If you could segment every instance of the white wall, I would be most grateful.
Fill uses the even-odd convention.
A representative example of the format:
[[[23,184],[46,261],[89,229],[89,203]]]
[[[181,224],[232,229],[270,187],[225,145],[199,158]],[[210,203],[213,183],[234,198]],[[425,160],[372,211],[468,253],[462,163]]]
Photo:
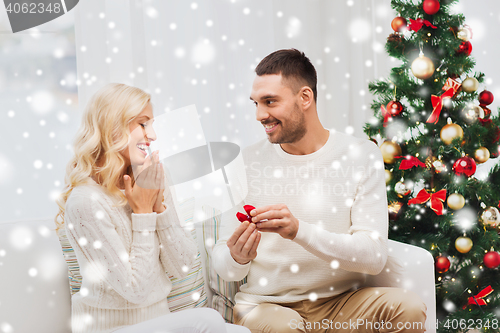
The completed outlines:
[[[1,221],[53,216],[57,210],[52,198],[62,186],[65,166],[72,152],[65,148],[71,144],[80,120],[80,112],[86,99],[102,84],[112,81],[126,82],[147,89],[152,93],[156,112],[172,110],[192,104],[196,105],[207,142],[225,140],[245,146],[265,137],[262,127],[255,121],[254,108],[248,98],[254,74],[252,69],[264,56],[277,49],[294,47],[304,51],[310,57],[318,72],[318,109],[324,126],[344,132],[348,126],[354,135],[363,137],[362,126],[373,113],[369,107],[372,99],[367,90],[368,81],[385,76],[394,64],[384,52],[385,39],[391,33],[390,22],[396,14],[391,11],[389,0],[193,0],[189,1],[159,0],[83,0],[77,7],[75,15],[76,35],[71,29],[73,12],[40,27],[38,37],[28,34],[0,33],[0,110],[2,137],[6,143],[0,151]],[[466,17],[475,34],[472,42],[478,70],[486,74],[488,87],[497,97],[491,108],[495,114],[500,102],[500,66],[497,60],[500,44],[496,36],[500,18],[500,3],[496,0],[481,0],[481,6],[474,0],[462,0],[458,8]],[[44,112],[31,102],[38,91],[48,92],[55,102]],[[0,7],[0,30],[7,28],[5,9]],[[80,79],[78,106],[72,74]],[[76,52],[78,71],[74,68]]]

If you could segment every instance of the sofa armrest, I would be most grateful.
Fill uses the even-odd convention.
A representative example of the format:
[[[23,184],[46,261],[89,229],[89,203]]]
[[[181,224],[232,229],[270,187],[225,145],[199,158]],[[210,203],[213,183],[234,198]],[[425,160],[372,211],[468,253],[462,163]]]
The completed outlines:
[[[415,292],[427,306],[427,318],[426,325],[428,333],[432,333],[436,332],[435,324],[436,320],[435,274],[434,273],[434,260],[431,253],[422,248],[415,246],[391,240],[388,243],[389,254],[388,261],[381,273],[377,275],[368,275],[364,286],[377,287],[396,287]]]

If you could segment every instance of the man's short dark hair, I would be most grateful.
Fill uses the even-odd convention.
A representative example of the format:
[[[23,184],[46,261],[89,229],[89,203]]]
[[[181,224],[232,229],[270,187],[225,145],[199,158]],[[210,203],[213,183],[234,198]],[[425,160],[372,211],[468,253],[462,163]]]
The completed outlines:
[[[316,71],[310,60],[306,57],[304,53],[296,49],[283,49],[274,52],[265,57],[258,65],[255,70],[256,74],[259,76],[277,74],[281,74],[284,84],[289,86],[296,94],[302,86],[309,86],[313,92],[315,103],[317,99],[317,76]]]

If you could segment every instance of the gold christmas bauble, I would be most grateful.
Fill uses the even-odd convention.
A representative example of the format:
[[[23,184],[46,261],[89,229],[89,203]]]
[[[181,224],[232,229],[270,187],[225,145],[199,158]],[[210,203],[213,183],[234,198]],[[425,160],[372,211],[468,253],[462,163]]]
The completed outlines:
[[[461,194],[456,193],[452,193],[454,194],[449,195],[447,199],[447,203],[448,207],[454,210],[458,210],[464,207],[465,203],[465,199],[464,198]]]
[[[400,156],[402,153],[401,147],[396,142],[390,141],[384,141],[380,147],[382,153],[383,159],[386,164],[391,164],[395,162],[395,156]]]
[[[467,77],[462,83],[462,89],[464,92],[471,93],[477,90],[479,86],[479,83],[476,78],[472,77]]]
[[[458,125],[453,123],[443,126],[440,132],[440,137],[443,142],[447,145],[451,144],[454,138],[463,138],[463,132],[462,128]]]
[[[484,117],[484,111],[480,106],[474,105],[468,105],[463,109],[462,113],[466,122],[470,124],[476,122],[479,118],[483,119]]]
[[[392,173],[388,170],[386,168],[385,173],[385,178],[386,186],[392,179]]]
[[[480,147],[475,151],[474,156],[475,161],[479,164],[486,162],[490,157],[490,153],[488,149],[484,147]]]
[[[490,206],[486,208],[483,212],[481,216],[481,222],[486,226],[492,227],[495,228],[499,226],[500,220],[500,214],[499,210],[495,207]]]
[[[469,29],[465,28],[460,28],[457,33],[457,37],[460,39],[464,41],[468,41],[471,39],[472,35],[471,31]]]
[[[459,251],[461,253],[468,253],[471,249],[473,245],[473,244],[472,240],[468,237],[458,237],[455,242],[455,246],[458,252]]]
[[[412,74],[413,72],[414,76],[420,79],[425,80],[429,78],[433,75],[435,68],[435,67],[431,59],[428,58],[423,55],[420,55],[419,57],[414,60],[411,66]]]

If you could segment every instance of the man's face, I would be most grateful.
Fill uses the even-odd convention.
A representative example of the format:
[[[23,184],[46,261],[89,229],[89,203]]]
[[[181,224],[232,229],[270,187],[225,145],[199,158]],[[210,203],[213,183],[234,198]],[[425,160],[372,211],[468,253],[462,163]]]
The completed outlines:
[[[306,129],[304,113],[300,108],[300,93],[295,94],[289,86],[282,84],[282,75],[270,75],[256,76],[253,84],[250,99],[256,104],[256,118],[264,127],[267,135],[270,142],[275,144],[292,143],[296,142],[302,138],[306,133]]]

